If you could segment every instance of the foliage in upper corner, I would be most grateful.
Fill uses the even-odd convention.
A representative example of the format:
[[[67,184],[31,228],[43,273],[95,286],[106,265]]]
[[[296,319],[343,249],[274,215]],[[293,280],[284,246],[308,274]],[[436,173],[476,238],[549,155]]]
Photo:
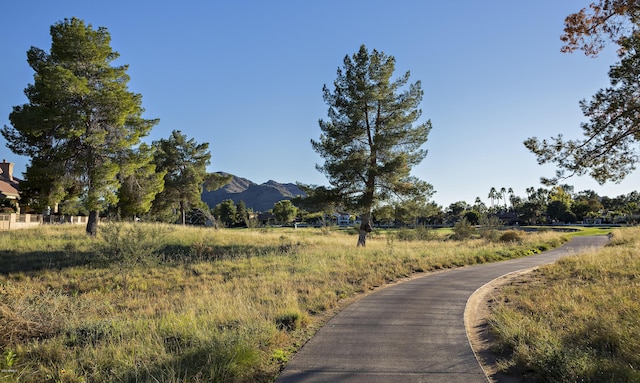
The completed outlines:
[[[640,117],[636,112],[640,107],[640,102],[636,96],[640,91],[640,86],[637,79],[640,75],[640,36],[634,36],[622,42],[624,49],[619,63],[611,67],[609,74],[611,86],[596,93],[589,103],[584,100],[580,103],[583,113],[589,120],[581,125],[585,138],[574,140],[564,140],[561,134],[555,138],[539,140],[535,137],[527,139],[524,144],[537,158],[539,164],[555,163],[559,168],[554,178],[543,180],[547,184],[555,184],[560,180],[575,175],[589,175],[601,184],[609,181],[618,182],[634,170],[639,159],[638,151],[640,142]]]
[[[540,140],[534,136],[523,143],[536,156],[539,164],[554,163],[558,168],[555,177],[541,179],[544,184],[551,185],[574,175],[583,175],[587,174],[601,184],[608,181],[619,182],[634,170],[639,159],[640,120],[636,112],[640,104],[637,99],[639,88],[637,79],[640,72],[640,54],[638,49],[640,42],[639,24],[640,6],[635,0],[600,0],[589,5],[589,11],[585,8],[566,17],[564,33],[561,38],[564,44],[562,52],[581,50],[588,56],[597,56],[609,40],[618,43],[620,62],[610,68],[609,74],[611,86],[596,93],[590,102],[584,100],[580,103],[583,113],[589,121],[581,124],[584,139],[565,140],[561,134],[556,137]]]
[[[565,27],[561,40],[564,44],[561,51],[570,53],[580,49],[586,55],[595,57],[605,46],[608,39],[620,45],[622,50],[625,39],[638,33],[638,18],[640,14],[640,4],[635,0],[600,0],[590,4],[588,8],[583,8],[579,11],[570,15],[565,18]]]

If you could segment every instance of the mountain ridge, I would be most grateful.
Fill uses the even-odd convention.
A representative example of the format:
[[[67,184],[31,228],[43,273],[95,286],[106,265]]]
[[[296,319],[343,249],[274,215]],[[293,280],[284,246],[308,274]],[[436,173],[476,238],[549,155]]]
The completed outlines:
[[[295,183],[282,183],[272,180],[270,180],[262,184],[258,184],[248,179],[224,172],[216,172],[222,175],[230,175],[232,178],[228,184],[215,191],[203,191],[202,195],[202,199],[211,209],[225,200],[232,199],[236,205],[239,201],[243,201],[247,207],[252,209],[257,212],[264,212],[273,208],[274,204],[282,200],[288,200],[298,196],[305,196],[305,194]]]

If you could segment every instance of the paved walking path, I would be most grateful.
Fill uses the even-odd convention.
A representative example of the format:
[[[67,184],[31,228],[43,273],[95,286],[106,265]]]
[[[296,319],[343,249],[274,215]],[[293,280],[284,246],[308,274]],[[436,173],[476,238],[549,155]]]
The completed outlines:
[[[540,254],[519,259],[460,268],[428,275],[384,288],[361,299],[347,307],[328,322],[293,358],[275,382],[280,383],[352,382],[373,383],[411,382],[487,383],[488,379],[477,361],[466,334],[464,319],[465,304],[473,292],[490,281],[509,273],[553,262],[561,257],[604,245],[609,239],[605,236],[576,237],[562,247]]]

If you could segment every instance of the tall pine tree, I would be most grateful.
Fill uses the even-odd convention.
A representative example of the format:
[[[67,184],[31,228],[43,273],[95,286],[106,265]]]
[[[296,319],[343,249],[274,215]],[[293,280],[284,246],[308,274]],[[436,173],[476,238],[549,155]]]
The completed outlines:
[[[12,126],[1,129],[8,147],[17,154],[32,157],[25,174],[26,182],[20,186],[28,197],[39,200],[40,204],[53,206],[66,199],[79,197],[89,214],[86,232],[96,236],[98,213],[108,205],[116,203],[120,186],[118,175],[127,158],[132,159],[136,156],[128,156],[131,151],[159,120],[142,118],[141,95],[129,91],[127,85],[129,78],[126,65],[116,66],[111,65],[120,55],[110,47],[110,35],[104,27],[95,28],[74,17],[54,24],[50,30],[52,41],[50,53],[33,46],[27,53],[27,60],[34,72],[34,83],[27,86],[25,92],[29,103],[15,107],[9,117]],[[128,168],[136,165],[127,163]]]
[[[154,141],[153,145],[155,150],[155,164],[158,171],[164,172],[164,190],[158,194],[152,206],[152,211],[159,219],[186,224],[186,214],[189,209],[205,205],[201,198],[203,186],[210,190],[215,190],[229,182],[232,176],[225,176],[215,173],[207,173],[206,168],[210,163],[211,154],[208,150],[208,143],[197,143],[193,138],[189,139],[178,130],[174,130],[169,138]],[[174,212],[180,213],[178,218]]]
[[[333,189],[328,195],[338,196],[345,207],[356,210],[362,216],[358,246],[366,245],[366,235],[371,229],[371,210],[378,201],[397,198],[428,197],[433,193],[432,186],[410,175],[412,167],[420,163],[427,153],[421,147],[427,140],[431,127],[430,121],[412,126],[422,116],[419,107],[423,94],[420,81],[407,85],[409,78],[409,71],[394,81],[392,77],[395,69],[395,57],[373,50],[370,54],[363,44],[358,53],[344,58],[344,67],[338,69],[333,92],[326,85],[323,89],[325,103],[329,104],[328,121],[320,120],[319,124],[322,131],[319,141],[312,140],[312,147],[324,158],[325,163],[317,168],[326,175]]]

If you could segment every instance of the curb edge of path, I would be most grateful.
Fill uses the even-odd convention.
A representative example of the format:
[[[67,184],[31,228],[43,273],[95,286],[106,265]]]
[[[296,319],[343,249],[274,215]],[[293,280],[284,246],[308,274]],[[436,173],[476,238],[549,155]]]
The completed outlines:
[[[514,279],[522,275],[528,274],[542,266],[537,266],[511,272],[498,277],[486,283],[476,290],[468,299],[465,306],[464,315],[464,319],[465,329],[470,346],[487,379],[487,382],[514,383],[522,381],[517,378],[497,373],[495,368],[496,358],[495,354],[491,352],[490,347],[493,338],[488,331],[487,318],[490,312],[488,302],[489,295],[501,287],[508,284]]]

